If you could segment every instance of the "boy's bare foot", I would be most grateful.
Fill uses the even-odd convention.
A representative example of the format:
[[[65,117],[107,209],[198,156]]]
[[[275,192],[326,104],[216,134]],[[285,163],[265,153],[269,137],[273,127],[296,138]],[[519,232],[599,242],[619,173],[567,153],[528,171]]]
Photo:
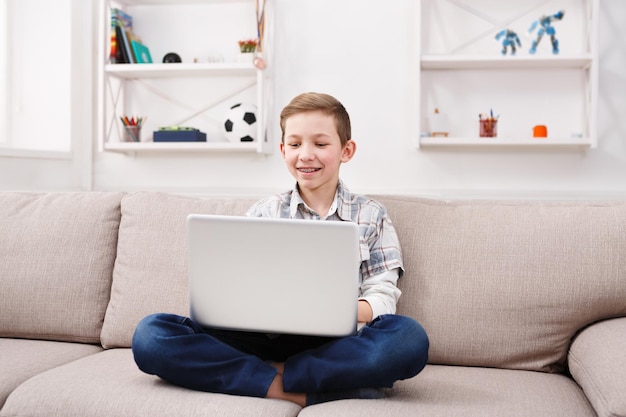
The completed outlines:
[[[268,390],[266,397],[268,398],[279,399],[293,402],[302,407],[306,407],[306,394],[300,393],[293,393],[285,392],[283,387],[282,374],[282,366],[281,368],[272,382]]]
[[[284,362],[272,362],[271,365],[276,368],[279,374],[282,375],[283,375],[284,371]]]

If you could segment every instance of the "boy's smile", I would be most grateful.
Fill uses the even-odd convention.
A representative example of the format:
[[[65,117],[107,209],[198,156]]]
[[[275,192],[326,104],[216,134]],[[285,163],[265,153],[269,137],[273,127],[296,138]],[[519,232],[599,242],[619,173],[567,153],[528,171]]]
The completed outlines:
[[[291,116],[286,120],[284,142],[280,146],[281,153],[292,176],[297,180],[300,191],[304,200],[313,208],[317,202],[324,201],[331,205],[339,179],[339,170],[341,163],[348,162],[352,157],[356,148],[354,142],[350,139],[343,148],[335,124],[334,117],[319,111],[309,111]]]

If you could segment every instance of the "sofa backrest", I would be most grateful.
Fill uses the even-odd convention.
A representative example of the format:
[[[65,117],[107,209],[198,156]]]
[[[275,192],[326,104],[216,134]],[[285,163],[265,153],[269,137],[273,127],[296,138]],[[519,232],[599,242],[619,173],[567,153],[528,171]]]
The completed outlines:
[[[120,226],[117,258],[115,262],[111,297],[106,313],[102,334],[102,344],[105,348],[120,347],[130,347],[133,332],[138,322],[145,316],[152,313],[161,312],[189,315],[186,234],[185,224],[187,215],[192,213],[207,214],[243,215],[256,199],[201,198],[164,193],[146,192],[137,192],[124,197],[121,204],[122,218]]]
[[[626,316],[626,202],[603,202],[439,201],[406,197],[377,197],[387,207],[402,244],[406,273],[398,284],[403,292],[397,313],[412,316],[422,323],[430,337],[430,363],[495,367],[544,371],[561,371],[564,367],[568,348],[575,333],[592,322],[616,316]]]
[[[0,196],[0,337],[26,338],[93,343],[99,343],[104,314],[109,298],[113,265],[116,252],[122,193],[91,192],[87,193],[25,193],[3,192]]]
[[[626,314],[626,203],[570,202],[461,201],[449,202],[407,197],[374,196],[387,207],[401,241],[406,272],[398,284],[403,292],[397,313],[415,317],[425,328],[431,340],[430,363],[496,367],[542,371],[559,371],[563,369],[569,344],[576,332],[595,321]],[[151,313],[164,312],[188,315],[187,259],[184,221],[189,213],[242,215],[257,199],[201,198],[158,193],[138,192],[122,198],[118,250],[113,275],[112,291],[102,331],[102,342],[104,347],[129,347],[138,320]]]

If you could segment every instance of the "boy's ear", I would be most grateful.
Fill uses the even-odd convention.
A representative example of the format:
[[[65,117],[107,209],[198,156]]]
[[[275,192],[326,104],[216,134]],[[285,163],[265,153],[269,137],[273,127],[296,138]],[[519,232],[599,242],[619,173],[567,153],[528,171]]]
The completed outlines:
[[[285,152],[284,143],[281,142],[279,145],[280,152],[283,158],[285,158]]]
[[[356,151],[356,143],[351,139],[349,140],[348,140],[342,151],[341,162],[345,163],[351,160],[354,155]]]

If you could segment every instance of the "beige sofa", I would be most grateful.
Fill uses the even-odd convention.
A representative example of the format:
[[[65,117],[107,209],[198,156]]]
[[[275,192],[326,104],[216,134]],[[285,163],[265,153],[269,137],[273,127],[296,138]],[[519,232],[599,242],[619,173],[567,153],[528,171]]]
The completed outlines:
[[[429,333],[431,344],[429,364],[421,374],[410,380],[398,382],[385,400],[339,400],[302,409],[289,402],[196,392],[173,386],[137,370],[129,347],[133,329],[140,318],[152,312],[187,313],[186,255],[184,223],[188,212],[242,215],[255,198],[214,199],[155,193],[0,193],[0,416],[153,416],[430,416],[626,416],[626,202],[585,202],[441,201],[405,197],[379,196],[391,214],[403,245],[406,273],[399,284],[403,291],[398,312],[418,319]]]

